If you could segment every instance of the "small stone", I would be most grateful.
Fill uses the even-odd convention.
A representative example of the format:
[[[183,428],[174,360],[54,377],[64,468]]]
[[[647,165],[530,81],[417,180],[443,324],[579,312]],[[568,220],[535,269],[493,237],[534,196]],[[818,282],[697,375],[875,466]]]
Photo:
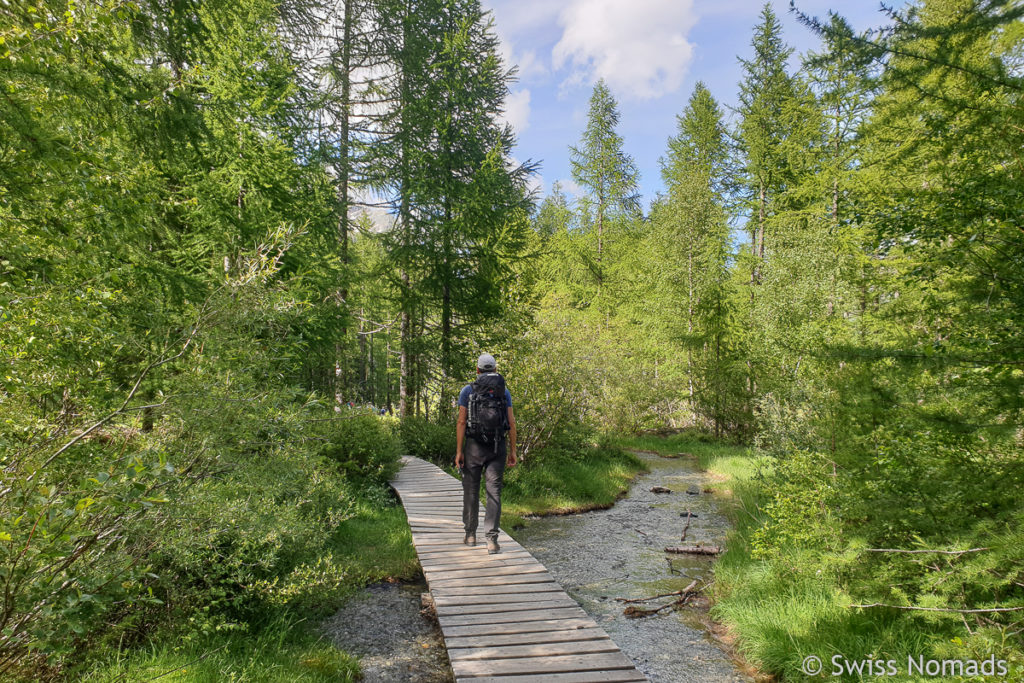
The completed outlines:
[[[690,495],[698,495],[701,491],[700,487],[692,483],[687,489],[686,493]]]
[[[669,488],[661,486],[654,486],[649,490],[653,493],[658,493],[663,494],[673,492]]]

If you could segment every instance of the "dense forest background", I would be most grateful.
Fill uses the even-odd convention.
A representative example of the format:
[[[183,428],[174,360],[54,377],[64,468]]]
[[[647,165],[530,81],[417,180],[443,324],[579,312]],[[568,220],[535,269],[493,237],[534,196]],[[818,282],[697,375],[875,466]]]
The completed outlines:
[[[1024,5],[1015,0],[924,0],[889,16],[886,28],[858,35],[837,15],[801,19],[822,41],[795,69],[776,15],[766,5],[744,60],[738,108],[727,113],[699,83],[668,140],[662,164],[663,191],[644,210],[613,94],[600,81],[594,88],[587,125],[572,146],[576,198],[555,187],[542,199],[527,190],[536,164],[512,162],[513,130],[498,122],[514,71],[500,61],[492,22],[476,0],[353,0],[111,1],[10,0],[0,5],[0,465],[0,675],[73,675],[101,652],[138,643],[170,621],[193,633],[243,629],[273,608],[317,606],[366,578],[332,554],[332,533],[361,509],[388,506],[385,484],[401,451],[445,459],[453,455],[453,399],[482,349],[494,353],[514,392],[525,470],[588,456],[604,433],[686,428],[750,446],[769,463],[742,491],[736,541],[721,563],[719,615],[747,639],[749,656],[772,671],[792,671],[791,652],[774,652],[765,633],[778,617],[861,630],[864,653],[904,648],[922,632],[938,653],[1020,652],[1024,605],[1024,161]]]

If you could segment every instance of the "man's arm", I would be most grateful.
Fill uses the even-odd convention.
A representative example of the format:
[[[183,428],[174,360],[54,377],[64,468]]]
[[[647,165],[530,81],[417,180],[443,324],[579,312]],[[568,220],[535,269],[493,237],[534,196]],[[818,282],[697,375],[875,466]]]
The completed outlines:
[[[465,436],[467,417],[467,408],[464,406],[459,406],[459,412],[457,422],[457,449],[455,461],[456,467],[460,469],[463,467],[464,459],[463,451]]]
[[[507,466],[514,466],[518,461],[517,456],[516,423],[513,412],[513,407],[508,405],[507,412],[509,427],[509,433],[510,445],[509,454],[507,460]]]

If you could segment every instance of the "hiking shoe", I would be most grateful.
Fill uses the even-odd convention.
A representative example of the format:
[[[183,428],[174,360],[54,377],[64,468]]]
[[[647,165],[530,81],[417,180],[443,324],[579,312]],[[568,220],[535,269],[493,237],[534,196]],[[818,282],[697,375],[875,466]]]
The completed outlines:
[[[476,540],[475,533],[467,533],[464,539],[464,544],[468,546],[475,546]]]
[[[487,538],[487,548],[488,554],[495,554],[500,552],[500,547],[496,539],[492,538]]]

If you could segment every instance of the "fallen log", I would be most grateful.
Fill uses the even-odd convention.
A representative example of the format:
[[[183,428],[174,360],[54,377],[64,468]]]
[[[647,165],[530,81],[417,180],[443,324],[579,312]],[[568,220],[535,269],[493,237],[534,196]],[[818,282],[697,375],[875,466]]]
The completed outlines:
[[[722,548],[718,546],[670,546],[665,548],[665,552],[671,553],[682,554],[711,555],[717,555],[722,552]]]

